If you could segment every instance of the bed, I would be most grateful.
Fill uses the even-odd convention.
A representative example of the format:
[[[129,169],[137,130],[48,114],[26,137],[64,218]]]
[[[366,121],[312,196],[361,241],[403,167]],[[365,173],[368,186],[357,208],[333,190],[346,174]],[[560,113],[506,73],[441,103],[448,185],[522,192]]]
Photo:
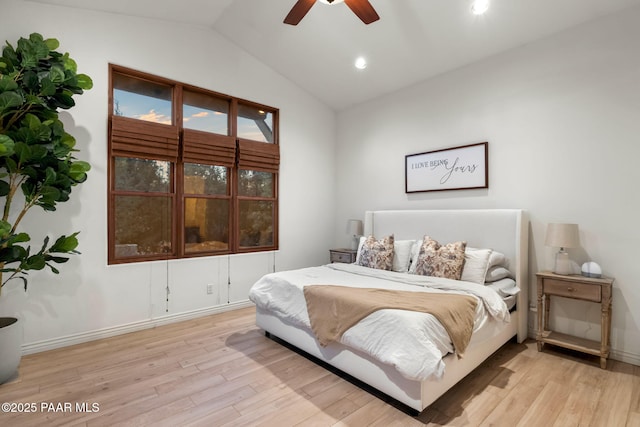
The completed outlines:
[[[524,211],[511,209],[486,210],[397,210],[365,212],[364,235],[379,238],[392,235],[396,242],[413,240],[419,242],[426,235],[441,243],[464,241],[468,252],[477,248],[502,255],[500,267],[506,269],[517,289],[505,293],[497,292],[486,285],[459,280],[425,278],[402,270],[379,273],[370,268],[347,264],[332,264],[304,269],[272,273],[259,280],[250,290],[250,298],[256,305],[256,324],[267,334],[278,338],[374,388],[418,412],[422,411],[507,342],[515,337],[521,343],[527,336],[528,291],[527,276],[528,220]],[[429,314],[394,310],[378,310],[346,331],[340,340],[321,344],[308,323],[308,312],[300,304],[303,288],[323,284],[375,288],[384,288],[465,294],[469,291],[477,300],[474,329],[462,359],[449,342],[433,344],[421,354],[421,350],[411,344],[415,338],[395,338],[403,334],[418,337],[424,333],[415,330],[428,320],[433,323]],[[366,327],[380,330],[386,337],[367,337]],[[408,269],[413,268],[417,253],[415,243],[411,249]],[[406,366],[395,358],[413,359],[413,363]],[[436,360],[431,346],[442,352]],[[493,294],[503,299],[497,303]],[[488,278],[488,268],[482,273]]]

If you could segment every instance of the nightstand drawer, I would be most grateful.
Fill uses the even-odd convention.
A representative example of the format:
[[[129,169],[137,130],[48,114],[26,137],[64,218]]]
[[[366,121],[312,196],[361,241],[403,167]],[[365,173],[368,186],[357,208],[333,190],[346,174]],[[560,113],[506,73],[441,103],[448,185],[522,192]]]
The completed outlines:
[[[550,279],[546,279],[544,282],[544,292],[547,294],[597,302],[601,302],[601,286],[581,283],[577,283],[566,281]]]
[[[339,252],[332,252],[331,255],[331,262],[347,263],[351,263],[351,254],[347,253]]]
[[[342,263],[351,263],[355,262],[356,256],[356,250],[346,249],[330,249],[330,262],[335,263],[333,262]]]

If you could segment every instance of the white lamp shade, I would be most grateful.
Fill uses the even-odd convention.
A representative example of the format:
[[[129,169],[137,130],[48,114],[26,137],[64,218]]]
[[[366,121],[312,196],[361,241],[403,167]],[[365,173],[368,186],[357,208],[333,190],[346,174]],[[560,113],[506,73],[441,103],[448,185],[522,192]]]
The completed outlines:
[[[571,248],[578,247],[580,243],[579,238],[579,229],[577,224],[569,224],[551,223],[547,225],[545,245],[553,247],[566,248]]]
[[[363,225],[361,220],[351,219],[349,219],[347,225],[347,234],[349,234],[353,236],[359,236],[363,234]]]

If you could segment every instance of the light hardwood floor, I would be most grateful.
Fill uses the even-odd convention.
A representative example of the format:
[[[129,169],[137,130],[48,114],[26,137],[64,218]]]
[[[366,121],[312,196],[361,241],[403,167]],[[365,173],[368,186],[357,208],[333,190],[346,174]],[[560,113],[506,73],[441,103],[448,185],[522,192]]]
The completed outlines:
[[[106,426],[121,425],[186,426],[258,425],[275,426],[444,426],[640,426],[640,367],[610,360],[607,370],[600,370],[597,359],[560,350],[547,349],[539,353],[533,340],[522,344],[509,343],[417,417],[413,417],[265,336],[254,324],[255,309],[244,309],[23,357],[18,378],[0,387],[0,401],[36,405],[34,413],[0,413],[0,426]],[[95,412],[75,410],[84,403]]]

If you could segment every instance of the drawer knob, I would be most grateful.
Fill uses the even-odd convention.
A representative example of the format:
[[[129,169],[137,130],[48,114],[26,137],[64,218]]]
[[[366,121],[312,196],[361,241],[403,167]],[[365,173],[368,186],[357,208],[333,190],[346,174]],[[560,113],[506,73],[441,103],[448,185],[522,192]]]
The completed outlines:
[[[569,287],[566,289],[570,292],[574,292],[575,290],[576,289],[572,287]]]

